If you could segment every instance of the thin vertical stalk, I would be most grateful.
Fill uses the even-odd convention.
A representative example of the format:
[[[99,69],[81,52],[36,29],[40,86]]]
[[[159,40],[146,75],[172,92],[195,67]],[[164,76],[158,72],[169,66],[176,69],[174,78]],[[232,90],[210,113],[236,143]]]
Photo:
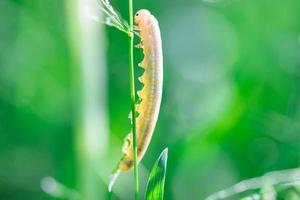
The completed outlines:
[[[129,22],[130,26],[129,39],[129,57],[130,77],[131,97],[132,120],[132,124],[133,144],[133,148],[134,168],[134,194],[135,200],[138,200],[139,194],[139,184],[138,175],[137,154],[137,143],[136,126],[136,122],[135,95],[135,88],[134,73],[133,48],[134,37],[133,30],[133,0],[129,0]]]

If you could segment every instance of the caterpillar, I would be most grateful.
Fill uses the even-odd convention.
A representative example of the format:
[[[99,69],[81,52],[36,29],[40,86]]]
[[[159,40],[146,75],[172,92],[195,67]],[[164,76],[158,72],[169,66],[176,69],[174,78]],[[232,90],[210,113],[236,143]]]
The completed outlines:
[[[154,16],[146,9],[141,9],[135,15],[135,24],[138,29],[141,40],[140,44],[136,45],[143,50],[144,57],[139,66],[144,69],[143,75],[138,78],[143,85],[143,87],[137,94],[141,101],[136,106],[136,110],[138,114],[136,121],[137,145],[137,162],[140,162],[144,155],[148,147],[151,140],[158,117],[162,96],[163,74],[163,60],[161,36],[158,22]],[[111,189],[113,183],[120,172],[120,171],[125,172],[130,170],[133,166],[133,148],[132,146],[133,142],[132,133],[129,133],[126,138],[122,149],[123,155],[117,167],[116,172],[111,177],[109,188]]]

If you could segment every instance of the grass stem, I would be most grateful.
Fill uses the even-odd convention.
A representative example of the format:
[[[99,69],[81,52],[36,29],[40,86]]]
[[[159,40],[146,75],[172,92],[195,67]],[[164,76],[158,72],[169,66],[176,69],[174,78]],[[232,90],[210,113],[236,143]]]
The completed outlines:
[[[129,40],[129,57],[130,77],[131,98],[132,119],[132,125],[133,143],[133,147],[134,167],[134,200],[138,200],[139,194],[139,187],[138,174],[137,153],[137,145],[136,124],[136,115],[135,102],[136,104],[135,97],[135,92],[134,71],[134,63],[133,58],[134,38],[133,27],[134,29],[133,22],[133,0],[129,0],[129,23],[130,27]]]

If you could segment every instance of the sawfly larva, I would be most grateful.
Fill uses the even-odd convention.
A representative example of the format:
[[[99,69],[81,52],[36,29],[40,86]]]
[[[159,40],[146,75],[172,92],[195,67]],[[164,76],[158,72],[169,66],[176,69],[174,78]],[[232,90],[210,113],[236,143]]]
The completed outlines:
[[[143,49],[144,59],[139,65],[140,67],[144,68],[144,74],[138,79],[143,84],[143,88],[139,91],[137,93],[141,101],[140,103],[136,105],[136,109],[138,116],[136,119],[137,147],[137,162],[140,162],[146,151],[152,137],[157,120],[161,102],[163,78],[163,64],[162,45],[160,31],[157,20],[148,10],[142,9],[137,12],[135,16],[135,23],[139,31],[139,35],[141,39],[141,43],[137,46]],[[123,147],[123,155],[117,167],[116,173],[112,175],[109,187],[111,189],[113,183],[120,172],[121,171],[125,172],[129,170],[133,167],[133,142],[132,133],[129,133],[125,140],[125,143]]]

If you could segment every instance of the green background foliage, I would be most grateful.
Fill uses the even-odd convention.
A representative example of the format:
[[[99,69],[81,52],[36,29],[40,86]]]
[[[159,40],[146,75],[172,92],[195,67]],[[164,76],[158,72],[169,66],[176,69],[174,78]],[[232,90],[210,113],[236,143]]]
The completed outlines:
[[[144,192],[148,174],[159,154],[165,147],[169,147],[168,168],[165,187],[165,199],[203,199],[210,194],[241,180],[261,175],[269,171],[299,167],[300,97],[300,2],[296,0],[189,0],[140,0],[134,2],[134,10],[145,8],[151,11],[159,21],[163,40],[164,58],[164,89],[161,111],[153,139],[140,168],[141,193]],[[0,199],[53,199],[41,190],[40,181],[46,176],[52,176],[66,186],[80,191],[83,183],[79,181],[78,174],[84,174],[78,164],[80,151],[76,145],[76,141],[80,140],[79,131],[80,117],[81,81],[78,77],[80,65],[72,57],[73,48],[70,37],[70,20],[66,9],[72,1],[54,0],[0,0],[0,7]],[[107,136],[105,155],[99,164],[99,177],[93,176],[96,181],[91,190],[99,190],[98,199],[131,199],[133,192],[133,177],[132,173],[122,175],[116,184],[115,193],[109,195],[105,189],[109,174],[119,159],[122,140],[131,128],[127,118],[130,106],[128,55],[128,37],[114,28],[105,27],[104,43],[94,44],[101,46],[106,52],[106,66],[101,75],[106,76],[105,85],[97,86],[105,89],[104,100],[105,108],[98,111],[107,116],[108,132],[98,132]],[[128,16],[128,1],[112,0],[111,3],[124,17]],[[135,50],[136,64],[143,58],[139,50]],[[142,73],[140,69],[136,71],[137,77]]]

